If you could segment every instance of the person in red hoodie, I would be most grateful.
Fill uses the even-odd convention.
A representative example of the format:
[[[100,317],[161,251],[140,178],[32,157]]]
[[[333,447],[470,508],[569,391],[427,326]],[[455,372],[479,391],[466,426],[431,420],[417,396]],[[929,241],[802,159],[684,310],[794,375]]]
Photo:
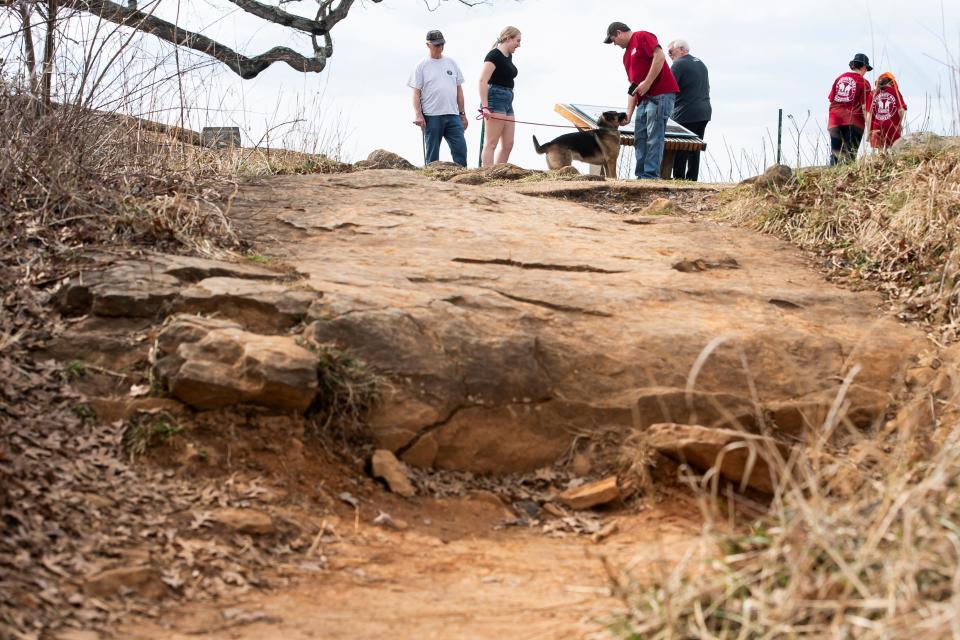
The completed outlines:
[[[875,149],[886,149],[893,145],[902,135],[904,117],[907,106],[899,90],[897,81],[891,72],[882,73],[877,79],[876,86],[873,96],[869,121],[870,143]]]
[[[831,141],[831,166],[852,161],[856,158],[866,125],[871,95],[871,85],[864,77],[867,71],[872,71],[868,57],[862,53],[857,53],[849,64],[850,71],[842,74],[834,81],[828,99],[830,103],[828,122],[828,130]]]

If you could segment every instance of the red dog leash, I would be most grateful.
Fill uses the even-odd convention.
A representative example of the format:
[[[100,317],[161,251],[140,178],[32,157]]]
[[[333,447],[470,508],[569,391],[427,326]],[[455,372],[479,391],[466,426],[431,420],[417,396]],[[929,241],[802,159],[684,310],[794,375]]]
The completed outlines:
[[[506,118],[502,118],[491,115],[489,118],[484,118],[483,112],[483,108],[478,109],[479,113],[475,120],[485,120],[487,119],[494,120],[539,126],[561,128],[568,128],[579,129],[581,128],[571,125],[563,125],[551,124],[527,121],[513,120]]]

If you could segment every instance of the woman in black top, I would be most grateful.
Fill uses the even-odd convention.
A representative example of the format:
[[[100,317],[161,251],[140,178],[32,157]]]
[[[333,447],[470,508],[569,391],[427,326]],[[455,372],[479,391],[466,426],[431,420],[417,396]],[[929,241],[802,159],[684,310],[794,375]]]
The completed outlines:
[[[514,27],[506,27],[501,33],[493,48],[486,56],[481,73],[479,88],[482,114],[486,122],[487,135],[482,153],[482,166],[493,166],[495,150],[499,143],[500,148],[496,156],[496,163],[507,163],[513,147],[515,128],[513,105],[514,79],[518,73],[511,56],[521,43],[521,33]]]

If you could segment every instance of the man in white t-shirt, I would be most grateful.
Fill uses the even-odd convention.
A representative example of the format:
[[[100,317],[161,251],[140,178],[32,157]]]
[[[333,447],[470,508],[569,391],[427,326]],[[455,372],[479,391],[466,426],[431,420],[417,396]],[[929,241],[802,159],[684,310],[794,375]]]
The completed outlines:
[[[413,89],[413,102],[415,113],[414,123],[423,129],[425,145],[425,164],[438,160],[441,138],[447,141],[454,162],[465,167],[467,163],[467,150],[464,132],[468,123],[465,113],[462,85],[464,77],[456,62],[443,55],[445,40],[441,31],[433,30],[427,33],[426,40],[430,56],[419,63],[411,75],[407,85]]]

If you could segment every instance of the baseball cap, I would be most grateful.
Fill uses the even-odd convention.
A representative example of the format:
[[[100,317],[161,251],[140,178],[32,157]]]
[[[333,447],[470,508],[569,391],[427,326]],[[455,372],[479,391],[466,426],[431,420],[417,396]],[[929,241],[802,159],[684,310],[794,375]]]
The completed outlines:
[[[445,44],[445,40],[443,35],[441,31],[437,30],[432,30],[427,33],[426,37],[426,41],[431,44],[436,45],[441,45]]]
[[[603,42],[606,44],[612,43],[614,35],[618,32],[626,32],[631,30],[627,25],[622,22],[613,22],[607,27],[606,38]]]
[[[869,59],[867,55],[862,53],[856,53],[850,63],[858,63],[862,64],[866,66],[867,71],[872,71],[874,67],[870,66]]]

